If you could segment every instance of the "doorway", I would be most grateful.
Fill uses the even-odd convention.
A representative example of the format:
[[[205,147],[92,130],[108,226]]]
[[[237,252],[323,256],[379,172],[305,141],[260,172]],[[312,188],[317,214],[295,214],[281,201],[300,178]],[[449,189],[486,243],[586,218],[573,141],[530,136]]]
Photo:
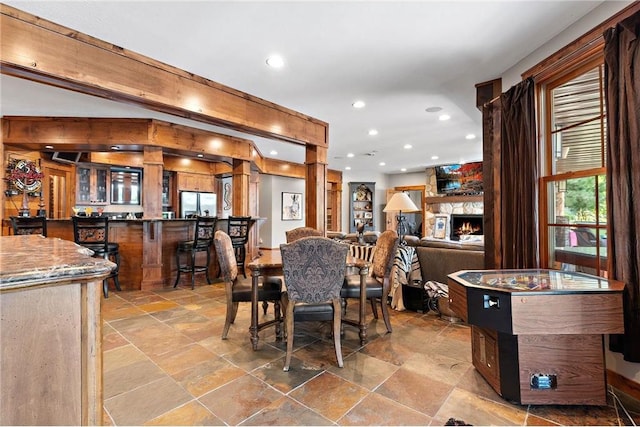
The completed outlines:
[[[64,169],[45,165],[43,168],[48,179],[43,181],[43,198],[45,202],[45,207],[48,219],[56,219],[69,218],[71,210],[70,202],[75,194],[71,188],[71,171]]]
[[[411,235],[420,238],[425,236],[426,227],[424,221],[426,215],[425,208],[426,185],[419,185],[415,186],[398,186],[386,191],[387,203],[395,192],[405,192],[420,210],[416,212],[403,213],[407,227],[407,231],[406,235]],[[386,213],[386,229],[390,229],[397,230],[397,213],[393,212]]]

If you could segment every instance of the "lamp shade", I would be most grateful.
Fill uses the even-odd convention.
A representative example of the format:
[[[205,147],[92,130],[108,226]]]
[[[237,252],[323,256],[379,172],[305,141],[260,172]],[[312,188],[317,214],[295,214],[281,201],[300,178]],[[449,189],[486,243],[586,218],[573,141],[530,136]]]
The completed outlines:
[[[387,204],[383,210],[385,212],[401,211],[404,212],[414,212],[419,211],[418,207],[415,204],[405,192],[399,192],[394,194]]]

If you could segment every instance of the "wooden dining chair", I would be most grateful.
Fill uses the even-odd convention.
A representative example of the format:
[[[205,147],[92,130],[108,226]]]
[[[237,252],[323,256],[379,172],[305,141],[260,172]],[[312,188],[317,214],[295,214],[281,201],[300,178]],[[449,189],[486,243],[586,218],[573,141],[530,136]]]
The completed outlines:
[[[244,277],[247,278],[245,265],[246,253],[246,245],[248,242],[251,217],[247,216],[230,216],[228,219],[228,227],[227,234],[231,239],[233,246],[237,264]]]
[[[94,257],[100,257],[111,260],[117,265],[110,275],[103,280],[103,293],[105,298],[108,298],[108,279],[113,279],[116,290],[121,291],[119,280],[119,271],[121,260],[119,249],[119,243],[109,241],[109,218],[106,216],[100,216],[96,217],[90,216],[73,216],[72,218],[74,233],[74,243],[90,249],[94,252]]]
[[[338,366],[343,367],[340,332],[342,311],[340,292],[345,276],[348,245],[323,237],[304,237],[287,244],[280,244],[283,265],[284,283],[287,291],[283,295],[283,305],[285,309],[285,329],[287,336],[287,347],[284,366],[284,372],[289,370],[293,351],[294,325],[295,321],[333,321],[333,334],[335,351]]]
[[[217,221],[217,217],[197,216],[193,239],[178,242],[175,255],[177,270],[177,275],[173,287],[176,288],[179,282],[181,273],[190,273],[191,277],[191,288],[195,289],[195,272],[205,272],[205,276],[208,284],[212,283],[209,273],[209,268],[211,251],[211,247],[213,243],[214,234]],[[196,265],[196,257],[199,252],[206,254],[206,262],[201,265]],[[181,263],[181,255],[187,254],[187,259],[185,263]]]
[[[225,283],[226,303],[226,314],[225,323],[222,334],[222,339],[226,339],[231,325],[235,320],[240,302],[251,302],[251,298],[252,288],[251,279],[241,279],[238,274],[238,265],[236,261],[235,252],[231,238],[223,230],[217,230],[214,236],[214,244],[221,271],[221,275]],[[277,325],[280,325],[281,315],[280,303],[281,299],[282,281],[276,278],[265,278],[258,288],[258,301],[269,301],[274,303],[274,314]],[[279,334],[279,326],[277,326],[276,333]]]
[[[45,237],[47,236],[47,219],[43,216],[31,217],[11,216],[10,218],[14,236],[15,235],[22,235],[39,234]]]
[[[366,279],[366,298],[370,300],[374,317],[377,319],[378,315],[376,305],[379,300],[381,305],[382,315],[388,332],[392,332],[392,328],[387,305],[387,300],[390,290],[391,283],[390,276],[395,256],[398,250],[399,240],[397,232],[393,230],[386,230],[378,238],[370,269],[370,274]],[[360,275],[346,275],[341,292],[342,299],[352,298],[359,299],[361,291],[360,284]],[[357,325],[356,321],[346,320],[343,322]]]

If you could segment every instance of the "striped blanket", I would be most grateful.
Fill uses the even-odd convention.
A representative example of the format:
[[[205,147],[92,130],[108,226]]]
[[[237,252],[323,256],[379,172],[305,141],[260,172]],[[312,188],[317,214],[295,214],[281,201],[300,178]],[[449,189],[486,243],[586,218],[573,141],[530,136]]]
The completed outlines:
[[[375,252],[376,246],[372,245],[362,245],[350,244],[349,254],[354,257],[360,259],[370,262],[373,260],[373,256]]]
[[[398,311],[402,311],[406,310],[403,300],[402,289],[402,285],[415,282],[422,283],[421,271],[417,255],[416,248],[412,246],[400,246],[397,251],[391,273],[391,286],[390,295],[392,298],[391,307]]]

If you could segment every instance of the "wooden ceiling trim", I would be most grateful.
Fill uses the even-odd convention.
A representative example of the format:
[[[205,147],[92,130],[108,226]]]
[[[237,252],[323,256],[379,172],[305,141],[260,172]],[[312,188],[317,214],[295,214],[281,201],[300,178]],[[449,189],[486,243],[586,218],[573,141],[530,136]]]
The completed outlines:
[[[0,60],[2,73],[105,98],[134,104],[149,109],[265,137],[307,145],[328,146],[328,124],[322,121],[225,86],[152,59],[45,20],[6,5],[1,5],[1,37]]]

